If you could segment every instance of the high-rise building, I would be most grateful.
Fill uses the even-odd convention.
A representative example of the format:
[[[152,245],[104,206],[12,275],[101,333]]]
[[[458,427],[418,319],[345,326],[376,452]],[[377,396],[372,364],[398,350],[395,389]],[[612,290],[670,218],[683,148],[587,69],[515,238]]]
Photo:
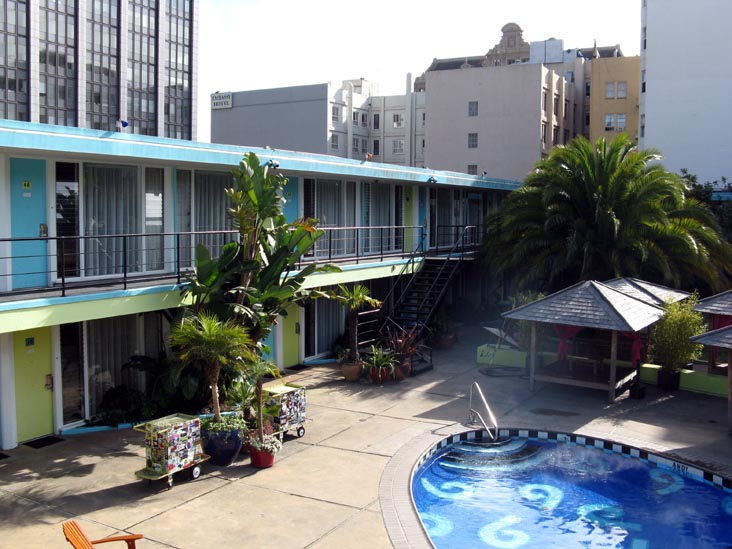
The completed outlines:
[[[0,118],[110,131],[121,130],[132,133],[192,140],[196,138],[196,96],[197,0],[0,0],[0,38],[5,46],[4,55],[0,56]]]
[[[732,59],[725,43],[726,24],[732,17],[732,3],[726,0],[701,0],[692,3],[684,0],[643,0],[641,15],[641,78],[639,139],[641,148],[657,148],[663,155],[662,162],[667,169],[677,171],[684,168],[697,175],[702,182],[718,180],[731,174],[732,141],[730,133],[732,111],[728,94],[732,81]]]

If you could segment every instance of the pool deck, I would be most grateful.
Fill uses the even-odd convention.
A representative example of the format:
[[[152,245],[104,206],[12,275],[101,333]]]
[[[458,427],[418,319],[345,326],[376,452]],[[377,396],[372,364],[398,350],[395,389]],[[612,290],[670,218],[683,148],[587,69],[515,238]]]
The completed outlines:
[[[529,392],[528,381],[516,376],[487,376],[475,362],[475,347],[483,342],[481,330],[466,328],[459,342],[450,351],[435,351],[435,370],[403,382],[374,385],[345,383],[335,365],[319,365],[294,374],[293,380],[307,387],[308,422],[303,439],[288,438],[272,469],[254,470],[245,456],[228,468],[204,465],[204,473],[197,481],[178,480],[170,491],[163,482],[151,485],[136,479],[133,473],[145,464],[142,435],[129,429],[63,437],[63,441],[38,450],[23,446],[4,452],[10,458],[0,459],[0,545],[11,547],[67,547],[60,524],[73,517],[93,540],[123,532],[145,534],[138,548],[241,546],[263,548],[362,548],[430,546],[418,525],[409,520],[408,473],[417,456],[440,437],[466,428],[469,385],[478,380],[501,426],[579,433],[669,454],[676,458],[710,468],[725,477],[732,477],[732,436],[727,435],[725,399],[681,391],[663,392],[649,386],[643,400],[631,400],[624,394],[613,404],[608,404],[606,392],[538,383],[536,392]]]

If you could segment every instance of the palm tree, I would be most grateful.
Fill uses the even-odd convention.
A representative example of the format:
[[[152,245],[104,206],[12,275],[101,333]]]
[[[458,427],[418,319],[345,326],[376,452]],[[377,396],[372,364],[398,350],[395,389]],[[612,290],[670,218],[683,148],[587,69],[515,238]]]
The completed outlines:
[[[381,305],[380,301],[369,296],[369,291],[367,287],[357,284],[351,288],[342,284],[338,286],[338,293],[334,295],[336,299],[345,305],[348,311],[347,325],[348,341],[348,363],[356,363],[360,358],[358,351],[358,313],[360,309],[366,305],[377,307]]]
[[[718,224],[708,208],[687,196],[687,189],[678,176],[665,170],[657,161],[661,156],[654,150],[639,151],[626,135],[622,135],[610,142],[599,138],[594,148],[584,137],[577,137],[565,146],[553,149],[547,158],[539,162],[522,187],[510,194],[489,222],[486,252],[488,263],[496,272],[514,276],[518,288],[558,289],[580,280],[633,276],[676,286],[694,286],[701,281],[711,289],[717,289],[728,280],[729,245],[720,237]]]
[[[221,422],[218,386],[219,376],[222,366],[245,361],[251,361],[253,357],[253,343],[246,329],[241,326],[230,321],[222,322],[213,314],[206,312],[202,312],[198,315],[185,316],[182,321],[173,328],[170,338],[171,345],[177,350],[178,356],[185,365],[198,365],[202,366],[208,378],[212,392],[212,404],[215,422]]]
[[[278,367],[270,361],[266,361],[259,358],[256,360],[250,361],[246,367],[247,376],[255,383],[255,395],[257,419],[257,424],[258,436],[260,441],[264,441],[263,404],[263,388],[264,378],[268,376],[280,377],[280,371]]]

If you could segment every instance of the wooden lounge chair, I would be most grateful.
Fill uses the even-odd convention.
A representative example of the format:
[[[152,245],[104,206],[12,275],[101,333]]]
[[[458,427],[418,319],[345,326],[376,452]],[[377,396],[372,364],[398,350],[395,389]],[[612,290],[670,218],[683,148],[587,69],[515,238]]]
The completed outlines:
[[[135,534],[110,537],[98,540],[90,540],[84,533],[76,521],[72,520],[63,523],[63,531],[68,542],[76,549],[92,549],[94,545],[104,543],[118,541],[123,541],[127,543],[128,549],[135,549],[136,540],[143,538],[144,536],[140,534]]]

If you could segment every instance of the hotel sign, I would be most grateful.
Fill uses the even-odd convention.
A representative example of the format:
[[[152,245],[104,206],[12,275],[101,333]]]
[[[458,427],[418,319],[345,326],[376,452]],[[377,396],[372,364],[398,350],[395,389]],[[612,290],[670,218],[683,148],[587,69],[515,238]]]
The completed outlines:
[[[211,95],[211,110],[222,109],[227,109],[232,108],[232,93],[215,93]]]

